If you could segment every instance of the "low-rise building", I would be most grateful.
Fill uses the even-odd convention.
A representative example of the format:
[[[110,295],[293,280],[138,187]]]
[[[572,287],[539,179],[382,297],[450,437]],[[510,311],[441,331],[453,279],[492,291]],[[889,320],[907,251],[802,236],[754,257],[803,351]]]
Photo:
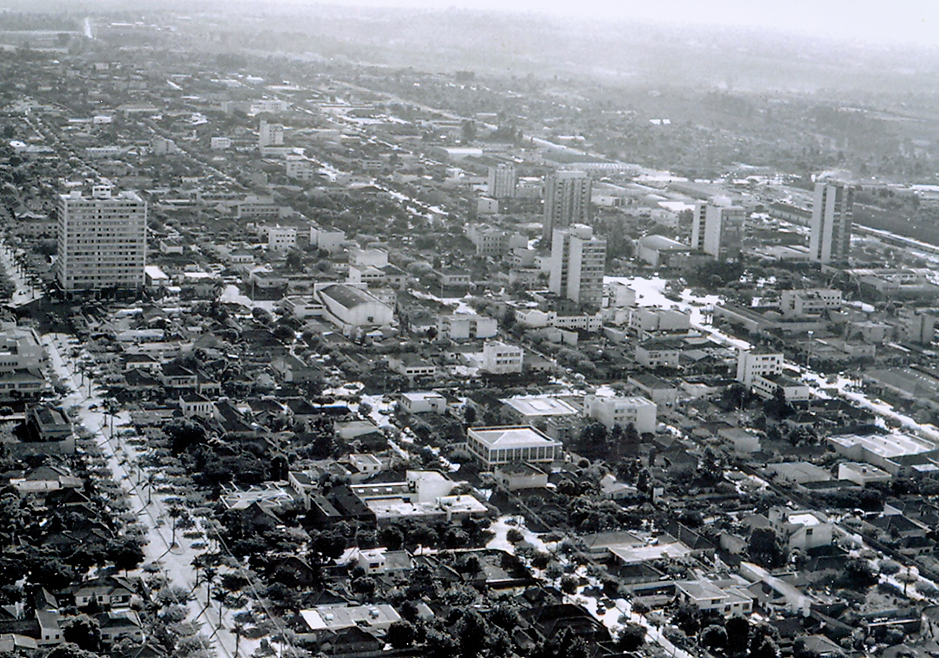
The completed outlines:
[[[601,423],[609,429],[616,425],[624,428],[631,423],[640,434],[654,432],[656,428],[656,417],[657,407],[652,401],[640,396],[618,397],[587,395],[584,400],[584,411],[587,416]]]
[[[297,247],[297,227],[289,226],[283,227],[278,225],[267,228],[268,242],[268,249],[277,252],[285,252]]]
[[[811,289],[807,290],[788,290],[780,292],[780,309],[784,317],[791,318],[802,318],[819,315],[829,310],[837,310],[841,308],[842,302],[842,291],[835,289]]]
[[[376,328],[390,326],[394,321],[394,312],[390,307],[365,290],[346,284],[327,284],[316,288],[314,295],[323,306],[323,316],[340,327],[344,334],[349,335],[359,328]]]
[[[437,368],[433,363],[428,361],[413,353],[405,353],[400,355],[388,356],[388,362],[389,368],[395,372],[410,379],[429,378],[433,378],[437,373]]]
[[[548,487],[548,474],[533,464],[526,462],[514,462],[496,466],[493,472],[493,478],[505,489],[509,491],[544,488]]]
[[[676,339],[652,338],[637,344],[635,354],[637,362],[648,368],[678,368],[682,349],[681,341]]]
[[[464,340],[487,339],[495,337],[498,332],[498,323],[496,319],[485,316],[466,314],[448,314],[437,317],[437,337],[453,340]]]
[[[770,525],[790,551],[798,550],[804,553],[813,549],[831,545],[833,538],[833,525],[826,516],[818,512],[810,510],[795,510],[783,507],[774,507],[769,511],[768,518]]]
[[[495,427],[469,428],[467,434],[467,447],[487,470],[499,465],[519,461],[539,463],[549,463],[559,460],[563,453],[562,444],[549,438],[546,434],[530,426],[511,426],[507,427]]]
[[[521,347],[507,344],[500,341],[486,341],[483,349],[480,369],[488,373],[497,375],[508,374],[517,374],[522,372],[523,366],[524,351]]]
[[[676,581],[675,586],[681,600],[693,606],[701,612],[712,612],[726,618],[737,615],[748,616],[753,612],[753,597],[747,590],[745,584],[729,583],[719,583],[701,579],[695,580]]]
[[[541,396],[519,396],[500,400],[505,406],[509,408],[520,425],[529,425],[545,429],[548,418],[567,417],[578,417],[579,410],[567,402],[555,396],[543,395]]]
[[[401,394],[400,401],[401,409],[409,414],[422,413],[429,413],[446,414],[448,407],[447,399],[441,394],[434,392],[406,392]]]
[[[838,479],[854,482],[862,487],[872,483],[886,483],[891,481],[894,477],[888,472],[869,464],[853,462],[844,462],[838,465]]]

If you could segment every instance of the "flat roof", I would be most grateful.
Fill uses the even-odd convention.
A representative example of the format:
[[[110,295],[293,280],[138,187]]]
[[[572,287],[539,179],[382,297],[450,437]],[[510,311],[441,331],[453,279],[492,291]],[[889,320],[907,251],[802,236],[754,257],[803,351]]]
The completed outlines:
[[[788,517],[788,521],[790,524],[804,526],[814,526],[820,524],[821,522],[815,515],[808,512],[793,514]]]
[[[574,407],[564,401],[552,396],[525,396],[503,399],[499,401],[525,416],[555,416],[574,415],[578,413]]]
[[[828,437],[829,441],[842,446],[847,449],[859,446],[874,454],[888,459],[908,455],[919,454],[936,450],[936,445],[929,441],[912,435],[895,432],[887,434],[879,434],[859,435],[855,434],[833,435]]]
[[[560,445],[559,442],[552,440],[534,428],[526,426],[524,427],[502,427],[480,428],[470,428],[469,433],[491,448],[500,449],[540,446],[553,446]]]
[[[625,563],[636,563],[668,557],[673,558],[685,556],[691,553],[691,549],[679,542],[663,544],[650,544],[632,547],[626,546],[610,546],[609,551]]]

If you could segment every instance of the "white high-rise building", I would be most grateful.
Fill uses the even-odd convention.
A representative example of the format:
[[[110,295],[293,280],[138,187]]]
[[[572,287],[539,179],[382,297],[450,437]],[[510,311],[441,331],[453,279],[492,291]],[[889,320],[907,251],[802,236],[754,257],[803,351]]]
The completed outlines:
[[[58,202],[58,246],[57,277],[60,287],[66,291],[83,291],[110,288],[137,288],[143,286],[146,255],[147,205],[136,193],[127,191],[114,196],[110,184],[104,183],[93,186],[91,197],[84,196],[80,190],[60,196]]]
[[[262,119],[259,126],[259,147],[262,148],[269,146],[282,146],[284,141],[284,128],[282,124],[271,124]]]
[[[495,167],[489,167],[488,172],[488,195],[494,199],[513,198],[516,194],[516,188],[517,178],[514,165],[510,163],[502,163]]]
[[[691,249],[698,249],[716,258],[731,257],[739,255],[747,213],[743,207],[732,205],[731,200],[725,197],[712,197],[706,202],[697,202],[693,217]]]
[[[814,262],[827,263],[831,262],[840,263],[847,262],[850,251],[850,243],[853,225],[853,188],[842,183],[828,182],[816,182],[815,194],[810,229],[810,260]]]
[[[593,237],[593,228],[578,223],[565,230],[555,230],[553,234],[549,288],[552,293],[591,308],[600,308],[603,294],[603,280],[607,241]]]
[[[551,240],[555,229],[565,229],[576,223],[589,223],[590,218],[589,209],[591,194],[591,180],[585,171],[562,171],[546,177],[544,191],[544,208],[543,241]]]

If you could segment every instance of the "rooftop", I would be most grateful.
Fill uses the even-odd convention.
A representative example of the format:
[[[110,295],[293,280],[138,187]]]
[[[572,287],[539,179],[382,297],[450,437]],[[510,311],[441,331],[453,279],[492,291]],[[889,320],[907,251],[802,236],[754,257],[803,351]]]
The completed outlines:
[[[358,288],[344,284],[336,284],[322,289],[321,294],[328,296],[346,308],[352,309],[356,306],[369,303],[382,303],[378,299],[366,292]]]
[[[829,441],[846,449],[860,447],[871,453],[887,459],[930,452],[936,449],[936,445],[929,441],[912,435],[898,432],[891,432],[887,434],[868,434],[864,435],[854,434],[833,435],[828,437]]]
[[[551,446],[558,445],[558,442],[554,441],[536,429],[528,426],[511,427],[470,428],[468,432],[491,449],[506,449],[519,447],[544,446]]]
[[[516,397],[499,400],[504,404],[510,407],[523,416],[560,416],[577,414],[577,410],[568,403],[553,396],[527,396],[525,397]]]

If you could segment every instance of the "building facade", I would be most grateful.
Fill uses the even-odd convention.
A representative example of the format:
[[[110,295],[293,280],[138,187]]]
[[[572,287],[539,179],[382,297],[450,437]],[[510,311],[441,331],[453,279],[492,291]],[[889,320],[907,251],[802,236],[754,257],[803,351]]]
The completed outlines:
[[[590,218],[589,209],[591,194],[591,180],[585,172],[577,171],[561,171],[546,177],[544,191],[544,208],[543,243],[552,239],[555,229],[564,229],[576,223],[589,223]]]
[[[854,189],[844,184],[828,182],[816,182],[814,202],[810,227],[810,261],[824,263],[840,263],[847,262],[850,251],[850,243],[853,225],[853,205]]]
[[[599,309],[603,296],[603,280],[607,241],[593,237],[593,228],[583,225],[576,225],[566,230],[555,230],[553,235],[549,284],[549,290],[553,293],[589,308]]]
[[[99,184],[94,186],[90,197],[84,196],[81,191],[74,191],[66,195],[60,195],[58,202],[58,245],[57,278],[60,287],[66,291],[89,291],[110,288],[139,288],[143,286],[146,258],[147,204],[135,193],[126,191],[114,196],[110,184]]]
[[[601,423],[609,429],[616,425],[623,427],[632,424],[639,433],[653,433],[656,428],[656,421],[657,405],[646,398],[637,396],[621,397],[609,397],[589,395],[584,398],[584,410],[587,416]]]
[[[493,167],[489,167],[488,172],[488,195],[494,199],[513,198],[515,194],[517,177],[514,165],[510,163],[503,163]]]
[[[745,209],[739,206],[732,205],[730,199],[722,197],[714,197],[705,202],[699,202],[696,206],[693,218],[691,249],[702,251],[716,258],[736,258],[739,254],[744,234],[744,230],[747,213]]]

